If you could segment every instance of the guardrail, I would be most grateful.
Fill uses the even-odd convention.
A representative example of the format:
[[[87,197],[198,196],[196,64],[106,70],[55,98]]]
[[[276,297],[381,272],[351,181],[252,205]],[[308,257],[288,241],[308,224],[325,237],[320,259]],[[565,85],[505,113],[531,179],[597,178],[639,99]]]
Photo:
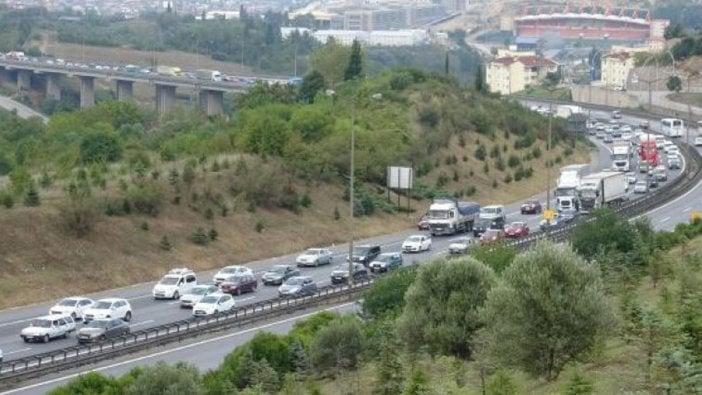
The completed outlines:
[[[134,332],[119,338],[97,344],[73,346],[2,363],[0,367],[0,386],[5,387],[30,378],[107,359],[196,336],[237,326],[245,325],[261,320],[265,320],[294,311],[332,302],[341,298],[351,298],[365,290],[372,283],[372,279],[357,283],[352,288],[347,285],[330,286],[320,289],[315,295],[285,299],[277,298],[241,307],[233,311],[216,316],[179,321]],[[643,197],[617,205],[615,211],[627,217],[635,217],[665,203],[690,190],[702,180],[702,157],[697,150],[686,145],[681,147],[687,159],[686,166],[682,174],[664,187]],[[527,237],[505,243],[519,250],[525,250],[539,240],[546,239],[556,242],[562,242],[567,240],[569,233],[582,222],[591,221],[591,217],[579,217],[571,222],[545,231],[536,231]]]
[[[133,332],[114,339],[93,344],[78,345],[5,362],[0,365],[0,387],[8,387],[17,382],[49,373],[80,366],[165,344],[179,341],[211,332],[218,331],[232,327],[245,325],[322,304],[326,304],[341,299],[348,298],[367,288],[373,279],[357,282],[352,288],[347,285],[332,286],[321,288],[313,295],[290,298],[278,298],[244,306],[213,316],[192,318]]]

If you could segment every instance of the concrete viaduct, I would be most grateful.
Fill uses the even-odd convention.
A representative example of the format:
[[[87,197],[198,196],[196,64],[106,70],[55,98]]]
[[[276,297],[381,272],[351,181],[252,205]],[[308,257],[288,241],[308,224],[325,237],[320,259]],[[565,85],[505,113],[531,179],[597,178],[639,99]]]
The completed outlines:
[[[59,79],[65,77],[79,78],[80,87],[80,108],[92,107],[95,103],[94,83],[96,78],[115,82],[118,101],[127,101],[132,99],[134,83],[146,83],[154,86],[157,112],[164,114],[170,111],[176,102],[176,88],[181,87],[195,88],[199,93],[199,100],[202,110],[209,115],[221,114],[223,110],[223,96],[225,92],[242,92],[247,90],[248,86],[239,83],[227,82],[207,81],[158,75],[154,74],[132,73],[124,71],[102,70],[81,67],[52,64],[39,62],[8,60],[0,60],[0,68],[17,72],[17,91],[29,90],[31,82],[31,75],[36,74],[44,75],[46,79],[46,93],[47,97],[58,100],[61,96]]]

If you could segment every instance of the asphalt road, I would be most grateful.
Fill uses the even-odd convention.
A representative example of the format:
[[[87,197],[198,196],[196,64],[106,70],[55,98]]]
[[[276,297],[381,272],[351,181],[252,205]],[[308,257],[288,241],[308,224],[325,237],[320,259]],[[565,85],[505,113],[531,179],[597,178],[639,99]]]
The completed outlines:
[[[42,119],[42,121],[47,122],[48,118],[42,114],[25,105],[4,96],[0,96],[0,107],[1,107],[9,111],[16,111],[17,115],[23,118],[38,117]]]
[[[71,337],[64,340],[56,340],[46,344],[24,344],[18,336],[20,330],[32,318],[46,313],[52,303],[44,303],[35,305],[0,311],[0,347],[5,353],[6,361],[72,345],[76,341]],[[189,310],[180,309],[176,301],[154,301],[150,293],[153,282],[105,292],[91,296],[95,298],[111,296],[128,298],[132,304],[134,317],[132,328],[155,326],[163,323],[185,318],[191,314]],[[251,332],[234,332],[231,338],[227,335],[221,336],[231,342],[226,345],[212,346],[212,342],[183,349],[179,346],[156,354],[150,354],[126,364],[106,364],[111,369],[122,368],[127,371],[132,366],[162,359],[169,361],[187,360],[195,363],[198,367],[206,369],[216,366],[221,358],[211,356],[213,348],[229,352]],[[684,196],[673,202],[652,211],[649,215],[653,224],[658,228],[672,227],[675,223],[687,221],[690,211],[697,208],[692,205],[682,204],[702,196],[702,184]],[[417,263],[431,259],[444,254],[453,237],[435,237],[432,251],[417,254],[405,255],[405,264]],[[384,251],[399,251],[401,242],[409,235],[418,233],[415,229],[382,236],[367,241],[380,244]],[[277,292],[276,287],[261,287],[255,293],[242,295],[236,298],[240,305],[275,297]],[[519,202],[507,206],[508,220],[526,220],[532,229],[537,228],[540,216],[523,216],[518,212]],[[249,264],[259,276],[263,269],[277,263],[294,263],[295,254],[251,263]],[[333,265],[329,267],[303,269],[304,274],[312,276],[321,286],[329,283],[329,272],[333,269]],[[609,168],[609,149],[597,140],[599,164]],[[333,247],[336,263],[344,262],[346,246],[341,245]],[[270,324],[281,330],[290,327],[292,321],[286,320],[277,324]],[[210,280],[214,272],[198,273],[200,280]],[[38,387],[32,387],[23,392],[12,393],[43,393],[47,387],[40,392],[34,392]],[[593,116],[607,119],[609,114],[593,112]],[[638,119],[625,119],[624,122],[638,124]],[[671,174],[671,179],[680,173],[674,170]],[[160,357],[173,351],[166,359]],[[52,381],[53,385],[60,385],[60,381]],[[541,201],[545,200],[545,196],[537,196]]]

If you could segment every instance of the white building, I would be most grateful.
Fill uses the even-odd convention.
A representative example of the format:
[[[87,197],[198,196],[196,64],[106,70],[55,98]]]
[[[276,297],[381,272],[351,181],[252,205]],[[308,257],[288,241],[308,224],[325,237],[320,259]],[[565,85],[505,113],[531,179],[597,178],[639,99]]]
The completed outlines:
[[[429,38],[427,30],[384,30],[370,31],[348,30],[317,30],[313,35],[319,42],[326,43],[331,38],[343,45],[351,45],[354,40],[358,40],[362,45],[371,46],[413,46],[423,44],[427,42]]]

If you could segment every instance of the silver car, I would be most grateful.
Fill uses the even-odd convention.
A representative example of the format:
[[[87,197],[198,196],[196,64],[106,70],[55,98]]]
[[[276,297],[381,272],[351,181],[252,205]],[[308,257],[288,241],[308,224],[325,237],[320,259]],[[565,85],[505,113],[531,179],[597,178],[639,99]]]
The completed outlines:
[[[333,260],[333,254],[331,250],[323,248],[310,248],[296,258],[296,263],[298,267],[303,266],[319,266],[325,264],[331,264]]]
[[[466,254],[468,251],[469,245],[473,243],[473,239],[469,237],[463,236],[465,237],[460,237],[455,239],[451,241],[451,243],[448,248],[448,253],[451,255],[459,255]]]
[[[292,277],[283,283],[278,290],[280,297],[298,297],[317,294],[317,285],[311,277],[307,276],[295,276],[297,277]]]
[[[634,193],[639,194],[643,194],[647,193],[648,189],[647,182],[644,180],[640,180],[642,181],[637,181],[634,187]]]
[[[180,297],[180,306],[185,308],[189,307],[192,308],[196,304],[204,297],[211,294],[218,292],[220,290],[216,285],[213,284],[209,285],[198,285],[192,288]]]

